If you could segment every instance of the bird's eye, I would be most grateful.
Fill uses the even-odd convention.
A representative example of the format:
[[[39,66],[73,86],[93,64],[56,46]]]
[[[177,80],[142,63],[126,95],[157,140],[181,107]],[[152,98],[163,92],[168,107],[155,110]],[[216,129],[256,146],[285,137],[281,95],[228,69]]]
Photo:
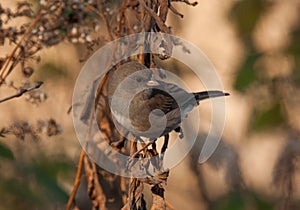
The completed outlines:
[[[137,82],[141,82],[143,80],[141,78],[137,78]]]

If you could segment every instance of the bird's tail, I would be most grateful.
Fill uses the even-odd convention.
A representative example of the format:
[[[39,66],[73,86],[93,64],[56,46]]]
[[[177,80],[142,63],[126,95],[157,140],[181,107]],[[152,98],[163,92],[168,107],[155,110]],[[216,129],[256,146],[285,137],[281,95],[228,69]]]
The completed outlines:
[[[197,101],[206,100],[204,99],[219,97],[223,96],[227,96],[231,95],[229,93],[225,93],[221,91],[202,91],[204,92],[200,92],[194,93],[195,97]]]

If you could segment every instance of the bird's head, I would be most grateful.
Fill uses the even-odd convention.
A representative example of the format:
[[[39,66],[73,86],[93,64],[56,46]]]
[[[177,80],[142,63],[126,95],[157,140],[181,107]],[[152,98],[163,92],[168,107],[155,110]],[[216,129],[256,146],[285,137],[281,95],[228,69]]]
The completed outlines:
[[[127,63],[126,63],[121,66],[113,73],[109,83],[109,88],[113,93],[117,88],[119,85],[119,89],[121,85],[121,89],[125,91],[130,91],[147,88],[147,87],[151,87],[158,86],[159,84],[153,77],[152,71],[145,66],[137,62],[129,62]]]

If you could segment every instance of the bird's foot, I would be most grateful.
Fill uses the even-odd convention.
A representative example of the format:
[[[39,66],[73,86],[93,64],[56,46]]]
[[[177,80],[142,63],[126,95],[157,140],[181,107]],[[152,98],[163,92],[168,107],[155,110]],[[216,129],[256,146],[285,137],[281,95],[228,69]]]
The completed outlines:
[[[181,127],[177,127],[177,128],[173,130],[178,133],[179,133],[179,138],[182,139],[184,138],[184,134],[182,128]]]

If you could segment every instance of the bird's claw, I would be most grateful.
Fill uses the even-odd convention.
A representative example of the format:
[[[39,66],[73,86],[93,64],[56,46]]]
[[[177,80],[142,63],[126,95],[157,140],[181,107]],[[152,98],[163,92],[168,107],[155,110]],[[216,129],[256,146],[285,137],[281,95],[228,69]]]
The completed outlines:
[[[177,127],[175,130],[175,132],[179,133],[179,138],[182,139],[184,138],[184,134],[182,128],[181,127]]]

